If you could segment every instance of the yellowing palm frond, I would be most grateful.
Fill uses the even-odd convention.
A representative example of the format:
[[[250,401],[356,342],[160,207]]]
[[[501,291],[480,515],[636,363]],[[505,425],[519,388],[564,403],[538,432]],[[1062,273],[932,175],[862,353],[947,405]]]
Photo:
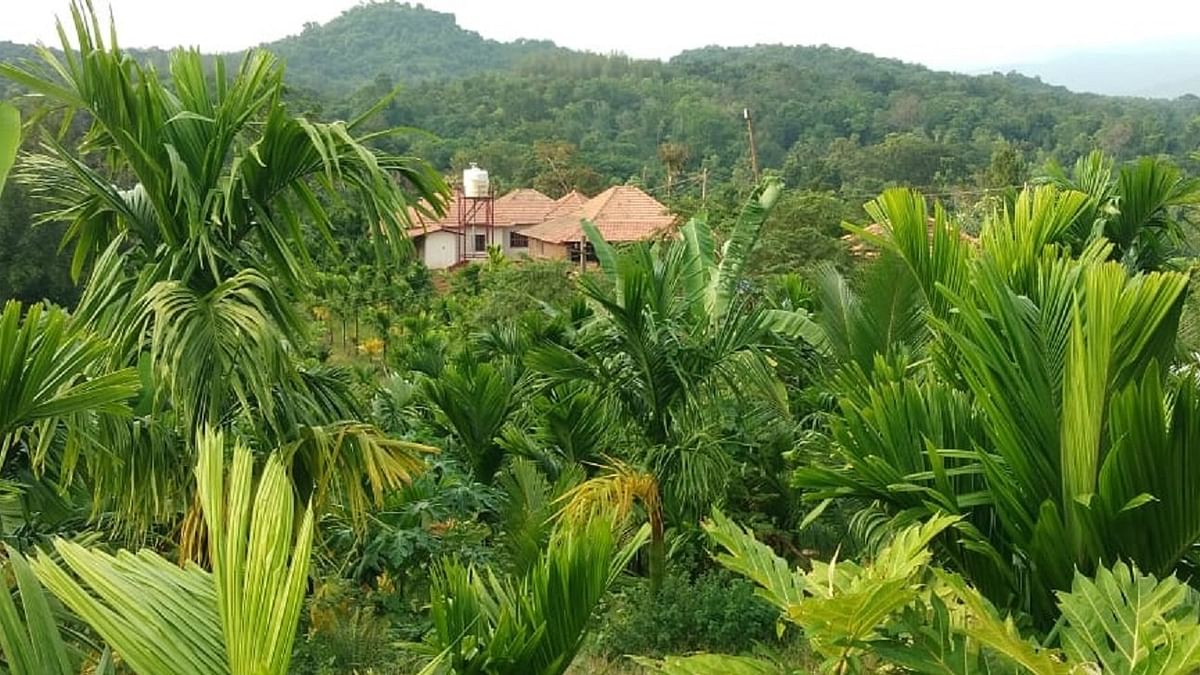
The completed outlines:
[[[660,587],[665,571],[665,525],[658,481],[652,473],[638,470],[619,460],[611,459],[608,471],[577,485],[558,499],[562,505],[559,512],[560,518],[576,524],[588,522],[595,518],[608,516],[616,518],[618,522],[626,521],[633,513],[636,505],[640,504],[645,513],[651,531],[650,571],[652,588]]]

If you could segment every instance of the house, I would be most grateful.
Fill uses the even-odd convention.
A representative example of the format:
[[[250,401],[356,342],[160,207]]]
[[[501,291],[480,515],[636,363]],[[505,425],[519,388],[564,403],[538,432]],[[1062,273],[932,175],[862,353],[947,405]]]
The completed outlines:
[[[579,260],[581,250],[586,250],[586,238],[581,225],[582,220],[591,221],[607,241],[617,243],[647,240],[663,235],[674,227],[676,219],[661,203],[636,186],[614,186],[576,207],[558,215],[552,214],[546,221],[523,230],[522,234],[529,242],[529,256],[541,258]]]
[[[508,257],[521,257],[527,254],[527,241],[519,234],[523,228],[543,222],[559,204],[539,191],[531,189],[517,189],[494,199],[478,200],[464,199],[458,190],[448,205],[446,215],[435,221],[430,221],[415,210],[410,210],[410,219],[415,225],[407,231],[413,241],[419,257],[432,269],[445,269],[464,261],[486,258],[488,246],[498,246]]]
[[[497,198],[471,199],[457,191],[444,216],[433,221],[412,209],[409,214],[414,226],[407,231],[420,257],[430,269],[444,269],[473,260],[486,259],[489,246],[497,246],[507,256],[579,260],[581,250],[587,250],[580,220],[587,219],[594,223],[608,240],[615,243],[642,240],[659,236],[674,226],[675,219],[662,204],[640,189],[632,186],[616,186],[590,199],[577,191],[571,191],[556,201],[534,189],[516,189]]]

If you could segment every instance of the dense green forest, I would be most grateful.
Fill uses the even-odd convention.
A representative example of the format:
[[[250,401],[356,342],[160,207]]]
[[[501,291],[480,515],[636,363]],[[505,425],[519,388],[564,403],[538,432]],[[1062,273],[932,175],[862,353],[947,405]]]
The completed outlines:
[[[1020,185],[1049,160],[1068,165],[1095,147],[1120,160],[1146,155],[1166,155],[1193,170],[1192,152],[1200,145],[1200,98],[1186,97],[1170,101],[1075,94],[1019,75],[965,76],[830,47],[709,48],[686,52],[665,63],[574,52],[543,42],[497,43],[457,27],[451,15],[392,1],[359,5],[326,25],[308,25],[302,33],[265,46],[285,59],[294,109],[327,119],[351,119],[399,86],[397,96],[369,122],[370,128],[410,127],[421,131],[388,138],[382,148],[423,157],[449,175],[474,162],[489,169],[500,187],[534,186],[554,196],[575,187],[593,194],[612,184],[639,183],[680,211],[689,212],[702,192],[736,200],[753,181],[744,109],[753,111],[758,162],[811,203],[828,193],[841,203],[819,220],[833,223],[832,231],[809,221],[803,239],[826,251],[841,219],[888,185],[911,185],[943,196],[951,206],[969,208],[987,191]],[[31,300],[47,296],[69,304],[73,297],[46,242],[59,235],[31,233],[24,189],[17,184],[3,201],[6,252],[0,278],[0,296]],[[0,63],[32,57],[31,47],[0,43]],[[164,70],[165,52],[130,52]],[[17,87],[3,82],[1,92],[14,96]]]
[[[1196,98],[1167,102],[1074,95],[1021,77],[961,77],[831,48],[703,49],[662,64],[481,41],[434,12],[391,3],[368,4],[280,44],[235,55],[120,51],[81,0],[56,51],[3,46],[0,151],[0,671],[17,675],[393,675],[735,674],[1186,675],[1200,671],[1200,328],[1192,277],[1197,265]],[[444,176],[467,160],[483,162],[504,185],[532,184],[552,194],[633,181],[662,197],[680,217],[672,236],[617,245],[583,221],[597,265],[509,258],[499,251],[453,271],[433,272],[411,256],[409,206],[445,209],[453,190]],[[345,57],[348,44],[403,36],[425,57],[411,73]],[[761,176],[754,176],[742,108],[754,109]],[[316,61],[312,83],[339,77],[344,91],[309,89],[293,74]],[[459,42],[452,58],[431,47],[443,32]]]

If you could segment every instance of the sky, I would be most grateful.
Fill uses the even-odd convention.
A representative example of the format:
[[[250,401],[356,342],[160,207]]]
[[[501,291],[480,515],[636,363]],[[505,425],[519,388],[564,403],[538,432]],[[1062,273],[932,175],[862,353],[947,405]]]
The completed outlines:
[[[686,0],[423,0],[424,6],[457,14],[460,25],[494,39],[548,38],[563,46],[606,53],[617,51],[636,57],[667,58],[683,50],[715,44],[729,46],[763,43],[830,44],[944,69],[970,72],[994,66],[1030,63],[1078,50],[1102,50],[1157,43],[1200,41],[1200,2],[1189,0],[989,0]],[[297,33],[307,21],[326,22],[362,0],[94,0],[98,9],[111,6],[125,47],[197,45],[206,51],[231,51]],[[54,16],[67,14],[67,0],[0,0],[0,40],[55,43]]]

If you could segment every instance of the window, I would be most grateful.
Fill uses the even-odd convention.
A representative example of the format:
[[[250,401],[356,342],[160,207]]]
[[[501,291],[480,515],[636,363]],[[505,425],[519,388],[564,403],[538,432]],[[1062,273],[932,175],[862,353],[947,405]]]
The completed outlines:
[[[487,246],[486,235],[484,234],[474,234],[474,246],[473,250],[477,252],[482,252],[486,250]]]
[[[580,263],[580,253],[581,247],[579,242],[571,242],[566,245],[567,251],[567,256],[570,261],[576,263]],[[583,247],[586,258],[586,262],[599,262],[595,253],[595,249],[590,242],[586,242]]]
[[[509,232],[509,246],[512,248],[528,248],[529,244],[527,237],[517,232]]]

